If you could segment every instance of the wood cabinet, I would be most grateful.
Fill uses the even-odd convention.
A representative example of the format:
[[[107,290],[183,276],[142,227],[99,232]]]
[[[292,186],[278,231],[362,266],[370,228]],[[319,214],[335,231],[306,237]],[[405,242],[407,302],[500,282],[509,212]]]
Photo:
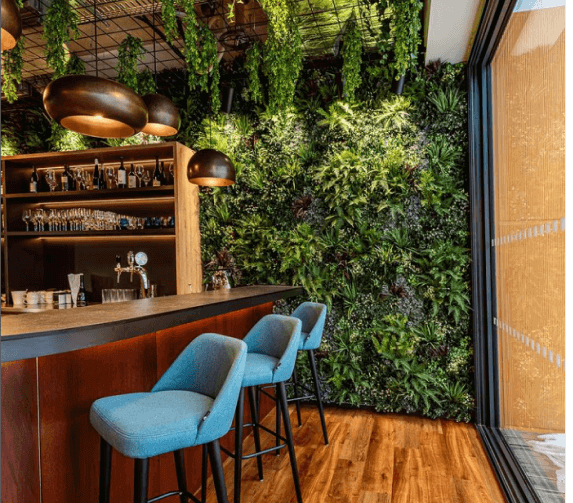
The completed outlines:
[[[166,142],[157,144],[2,157],[2,219],[2,290],[10,304],[10,290],[68,289],[66,274],[84,272],[86,279],[86,289],[92,302],[101,302],[101,289],[106,288],[139,288],[139,278],[135,277],[132,283],[128,275],[122,274],[119,284],[113,271],[116,255],[120,255],[125,266],[127,250],[144,251],[150,257],[146,267],[151,281],[158,285],[159,296],[197,292],[202,291],[202,275],[200,241],[198,187],[187,180],[187,164],[194,151],[176,142]],[[83,190],[62,192],[60,183],[54,192],[50,192],[45,177],[48,170],[54,169],[58,183],[66,163],[71,169],[82,168],[93,173],[95,158],[99,160],[100,167],[118,167],[121,157],[128,172],[131,164],[141,165],[153,174],[156,156],[168,167],[173,163],[173,176],[168,175],[168,184],[160,187],[145,186],[129,189]],[[22,217],[24,210],[40,208],[47,214],[52,210],[82,208],[107,211],[138,218],[174,216],[174,225],[158,226],[156,221],[148,222],[142,227],[129,229],[99,230],[68,230],[50,231],[47,224],[35,231],[31,224],[28,232]],[[29,183],[34,165],[40,178],[38,193],[29,193]]]

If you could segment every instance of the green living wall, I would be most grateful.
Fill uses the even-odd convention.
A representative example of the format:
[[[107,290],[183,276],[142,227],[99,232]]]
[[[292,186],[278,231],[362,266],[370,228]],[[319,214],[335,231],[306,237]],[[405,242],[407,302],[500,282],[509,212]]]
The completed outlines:
[[[304,286],[306,295],[276,307],[276,312],[289,314],[302,299],[326,303],[329,310],[323,341],[317,354],[327,402],[357,406],[373,406],[377,411],[414,413],[469,421],[473,410],[473,359],[470,333],[468,197],[466,187],[467,155],[467,107],[463,65],[431,66],[407,85],[405,96],[397,96],[367,78],[353,105],[337,100],[333,75],[308,71],[299,87],[295,109],[281,113],[244,113],[203,120],[203,130],[185,132],[194,148],[215,147],[232,157],[237,170],[237,184],[227,188],[201,188],[201,232],[206,281],[215,267],[231,269],[235,284],[280,283]],[[300,357],[298,371],[304,380],[311,379],[305,357]]]

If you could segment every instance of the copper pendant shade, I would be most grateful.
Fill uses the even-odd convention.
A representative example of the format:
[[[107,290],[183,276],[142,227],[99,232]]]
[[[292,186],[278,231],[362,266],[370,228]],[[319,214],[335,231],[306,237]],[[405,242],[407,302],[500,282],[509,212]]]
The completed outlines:
[[[228,156],[219,151],[212,149],[204,149],[195,153],[188,162],[188,177],[189,181],[195,184],[205,186],[227,186],[235,183],[235,170],[233,164]]]
[[[22,23],[19,9],[14,0],[1,0],[1,52],[12,49],[16,46],[17,42],[21,35],[22,31]]]
[[[147,124],[142,130],[143,133],[159,136],[172,136],[178,132],[180,125],[180,116],[177,108],[170,99],[160,94],[149,94],[143,97],[148,110],[148,120]]]
[[[117,82],[99,77],[83,75],[68,75],[51,82],[44,91],[43,98],[44,106],[49,116],[67,129],[86,135],[103,138],[125,138],[133,135],[141,131],[147,123],[148,113],[145,103],[136,93],[126,86]]]

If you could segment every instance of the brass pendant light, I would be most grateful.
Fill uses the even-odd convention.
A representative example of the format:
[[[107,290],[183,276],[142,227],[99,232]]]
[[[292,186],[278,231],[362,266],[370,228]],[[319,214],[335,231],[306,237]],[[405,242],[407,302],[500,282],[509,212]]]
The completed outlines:
[[[148,120],[147,124],[141,132],[162,137],[175,135],[178,131],[180,126],[180,116],[177,108],[170,99],[160,94],[147,94],[143,98],[148,110]],[[153,19],[153,44],[154,74],[155,84],[157,88],[157,63],[156,48],[155,25],[155,2],[154,0],[152,13]]]
[[[22,23],[19,9],[14,0],[1,0],[1,51],[3,52],[7,50],[13,49],[16,45],[22,33]]]
[[[203,186],[227,186],[235,183],[235,170],[230,158],[221,152],[214,149],[202,149],[195,153],[188,162],[188,178],[191,183]]]
[[[67,129],[86,135],[103,138],[124,138],[132,136],[142,130],[146,124],[148,115],[144,100],[124,84],[95,76],[79,75],[68,75],[51,82],[44,91],[43,96],[44,106],[49,116]]]
[[[43,96],[44,106],[49,116],[67,129],[86,135],[104,138],[124,138],[132,136],[142,130],[147,123],[148,113],[145,103],[134,91],[122,84],[108,79],[100,78],[98,74],[96,8],[96,0],[94,0],[94,35],[96,76],[78,75],[65,76],[51,82],[44,91]]]

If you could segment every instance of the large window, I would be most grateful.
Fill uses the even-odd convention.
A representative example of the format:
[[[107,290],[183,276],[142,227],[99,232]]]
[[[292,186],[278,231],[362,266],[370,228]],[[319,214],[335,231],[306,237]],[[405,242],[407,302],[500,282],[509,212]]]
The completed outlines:
[[[481,77],[474,80],[481,99],[482,129],[473,131],[474,139],[481,137],[485,146],[481,159],[474,162],[482,166],[481,185],[488,214],[483,217],[483,235],[487,251],[476,275],[485,274],[484,284],[491,285],[491,296],[485,296],[483,334],[478,334],[484,344],[477,346],[484,356],[482,369],[487,369],[486,352],[490,351],[489,376],[494,384],[481,389],[489,399],[489,413],[481,416],[486,425],[501,435],[498,448],[491,448],[500,473],[513,471],[523,478],[537,500],[543,502],[563,502],[565,487],[564,457],[565,435],[565,76],[565,9],[563,0],[520,0],[497,28],[496,40],[482,39],[482,45],[491,53],[484,58]],[[489,372],[478,372],[478,379],[486,379]],[[489,23],[495,28],[496,21],[493,16]],[[492,446],[496,434],[489,433]]]

